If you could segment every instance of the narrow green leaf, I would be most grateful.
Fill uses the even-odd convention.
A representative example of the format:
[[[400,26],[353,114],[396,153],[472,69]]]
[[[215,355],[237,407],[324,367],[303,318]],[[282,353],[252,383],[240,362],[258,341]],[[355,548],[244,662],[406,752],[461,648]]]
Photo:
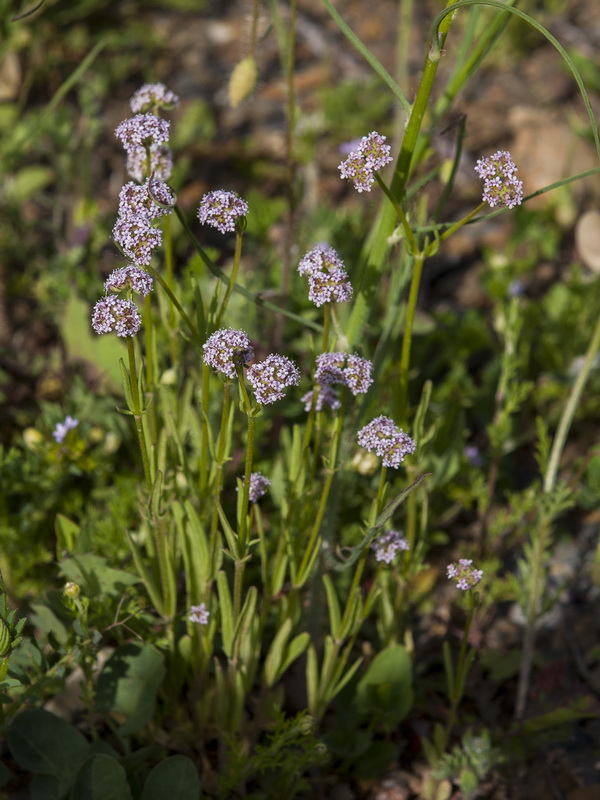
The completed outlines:
[[[229,658],[232,654],[232,650],[234,627],[232,602],[226,574],[221,570],[217,576],[217,586],[221,619],[221,631],[223,643],[223,650]]]
[[[340,636],[341,622],[341,615],[339,603],[334,585],[329,575],[325,573],[322,578],[327,597],[330,625],[330,630],[331,634],[335,640],[339,640]]]

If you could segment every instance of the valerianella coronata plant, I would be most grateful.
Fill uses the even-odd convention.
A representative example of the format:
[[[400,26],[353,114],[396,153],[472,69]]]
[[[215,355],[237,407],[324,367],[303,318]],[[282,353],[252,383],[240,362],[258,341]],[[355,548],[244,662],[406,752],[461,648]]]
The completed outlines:
[[[374,173],[392,161],[390,145],[385,144],[386,137],[376,132],[372,132],[361,139],[356,149],[351,152],[346,160],[338,166],[342,178],[351,180],[354,184],[355,189],[360,193],[364,191],[370,191],[375,180]]]
[[[240,330],[226,329],[220,329],[211,335],[203,346],[203,359],[206,364],[223,373],[233,380],[236,376],[236,367],[245,365],[254,357],[254,350],[246,333]]]
[[[136,115],[121,122],[115,130],[115,134],[122,144],[126,151],[134,151],[140,148],[148,148],[154,145],[163,145],[169,141],[170,129],[170,122],[150,113],[136,114]]]
[[[339,410],[341,406],[341,401],[333,388],[327,384],[321,384],[316,393],[312,390],[308,392],[300,399],[303,404],[306,412],[310,411],[314,403],[316,411],[321,412],[326,406],[334,410]]]
[[[52,435],[56,442],[60,444],[63,442],[69,431],[74,429],[79,425],[79,420],[75,419],[71,415],[67,415],[63,422],[57,423]]]
[[[128,266],[115,270],[111,273],[105,282],[105,289],[108,294],[110,292],[115,294],[127,289],[136,293],[142,296],[148,295],[153,289],[153,278],[146,272],[142,269],[133,265]]]
[[[317,368],[315,374],[315,382],[322,384],[340,384],[348,386],[353,395],[366,392],[373,381],[372,374],[373,366],[371,362],[356,355],[351,355],[341,352],[324,353],[317,357]]]
[[[188,618],[190,622],[201,625],[208,625],[210,612],[208,611],[205,602],[195,606],[193,604],[190,609],[190,614]]]
[[[127,151],[127,155],[126,166],[128,174],[136,181],[141,182],[151,176],[162,181],[166,181],[171,177],[173,165],[172,154],[168,146],[164,144],[152,144],[148,148],[140,147],[133,149]]]
[[[447,577],[456,581],[457,587],[465,592],[479,583],[483,576],[483,571],[473,568],[471,559],[458,559],[460,561],[452,563],[447,566]]]
[[[152,84],[145,84],[133,94],[130,100],[130,106],[133,113],[136,114],[150,112],[156,113],[159,109],[170,110],[180,105],[178,96],[168,89],[164,84],[159,82]]]
[[[316,247],[307,253],[300,262],[298,266],[299,275],[307,275],[309,282],[309,298],[317,307],[329,302],[348,302],[352,296],[352,287],[343,263],[337,252],[332,248]]]
[[[382,415],[377,417],[359,431],[357,437],[359,445],[381,457],[383,466],[397,468],[403,461],[406,455],[413,453],[416,449],[416,445],[412,438],[401,429],[388,417]]]
[[[374,540],[371,546],[375,551],[375,559],[390,564],[393,560],[399,551],[405,551],[410,549],[410,545],[406,538],[397,531],[393,530],[386,530],[383,534]]]
[[[273,403],[285,396],[284,390],[290,386],[300,384],[300,371],[288,357],[275,354],[271,354],[264,361],[254,364],[248,369],[247,378],[254,392],[257,402],[263,405]]]
[[[523,199],[523,184],[515,175],[517,168],[512,160],[509,151],[498,151],[492,155],[478,160],[475,167],[480,178],[484,180],[483,193],[483,200],[488,203],[491,207],[504,206],[511,208],[521,204]]]
[[[249,208],[246,202],[235,193],[222,190],[215,190],[204,195],[199,203],[198,216],[200,223],[217,228],[222,233],[235,232],[237,223],[248,214]]]
[[[162,233],[159,229],[152,227],[147,216],[130,214],[119,216],[113,228],[113,239],[118,244],[125,256],[139,266],[149,266],[154,249],[160,246],[162,242]]]
[[[175,195],[166,183],[157,179],[148,179],[141,185],[133,182],[129,182],[123,186],[119,194],[119,216],[123,217],[134,216],[144,216],[150,221],[170,213],[175,203]]]
[[[141,317],[136,305],[132,301],[110,296],[99,299],[94,308],[92,314],[92,327],[97,334],[105,334],[115,331],[119,337],[127,337],[136,335],[141,325]]]
[[[249,497],[250,502],[256,503],[261,497],[265,495],[272,482],[260,472],[252,472],[250,476]]]

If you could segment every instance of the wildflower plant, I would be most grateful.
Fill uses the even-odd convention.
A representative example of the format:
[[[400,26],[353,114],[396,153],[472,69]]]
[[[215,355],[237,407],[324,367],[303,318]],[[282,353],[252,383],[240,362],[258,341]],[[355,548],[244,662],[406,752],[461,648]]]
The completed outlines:
[[[434,385],[441,371],[416,358],[417,303],[424,271],[449,237],[467,225],[499,213],[517,215],[526,202],[527,170],[518,171],[507,149],[478,159],[475,172],[483,182],[481,202],[460,215],[448,210],[465,141],[458,133],[451,172],[430,164],[432,135],[503,26],[493,22],[480,43],[469,28],[466,43],[476,49],[434,102],[432,91],[455,13],[479,3],[465,0],[444,9],[433,22],[422,76],[413,102],[370,54],[368,60],[390,88],[407,120],[399,144],[366,126],[339,168],[340,194],[349,180],[368,220],[367,200],[380,204],[369,233],[365,225],[358,242],[313,246],[305,227],[296,225],[294,81],[288,80],[288,212],[282,261],[304,280],[281,277],[281,286],[270,285],[275,269],[258,270],[264,253],[252,234],[253,197],[214,186],[185,211],[172,184],[171,122],[163,116],[178,105],[178,97],[163,83],[145,84],[131,98],[132,115],[115,129],[130,179],[115,196],[114,246],[122,261],[104,281],[104,293],[92,307],[93,332],[124,339],[127,356],[119,362],[124,401],[119,408],[135,430],[140,463],[139,522],[123,531],[146,608],[132,623],[136,641],[120,643],[95,684],[89,662],[85,666],[91,708],[94,691],[110,693],[133,646],[146,666],[153,663],[153,712],[182,705],[203,764],[210,747],[222,775],[236,774],[235,790],[243,793],[244,767],[236,762],[237,743],[259,742],[286,688],[291,666],[301,680],[311,727],[325,726],[342,692],[357,693],[356,729],[392,731],[410,713],[413,694],[411,623],[431,582],[443,583],[445,573],[427,562],[459,470],[483,470],[487,457],[477,462],[465,452],[464,409],[446,399],[461,386]],[[491,450],[489,476],[461,490],[477,500],[479,559],[461,558],[444,569],[467,614],[457,658],[447,642],[442,650],[448,690],[446,718],[422,746],[432,766],[438,765],[451,746],[476,649],[469,637],[487,584],[491,498],[515,415],[528,397],[521,378],[520,328],[515,321],[522,296],[508,296],[497,338],[504,342],[494,416],[485,429]],[[521,599],[527,610],[526,644],[518,695],[525,699],[552,523],[572,498],[557,475],[570,424],[600,346],[599,321],[551,442],[548,430],[540,426],[541,507],[529,551],[532,563]],[[67,584],[62,601],[75,617],[88,654],[93,653],[92,604]],[[328,0],[322,0],[329,14],[364,56],[367,52]],[[118,736],[138,735],[150,718],[132,714]],[[294,742],[314,735],[281,725],[271,756],[288,735]],[[79,422],[69,415],[51,434],[59,446]],[[486,0],[497,12],[532,19],[509,4]],[[105,706],[120,720],[119,690]],[[423,195],[433,181],[438,189],[434,203]],[[215,254],[204,247],[205,236],[218,241]],[[600,155],[598,130],[591,114],[590,125]],[[462,362],[445,366],[463,378]],[[250,59],[258,41],[255,20]],[[581,89],[578,69],[567,59]],[[562,52],[555,39],[535,25]]]

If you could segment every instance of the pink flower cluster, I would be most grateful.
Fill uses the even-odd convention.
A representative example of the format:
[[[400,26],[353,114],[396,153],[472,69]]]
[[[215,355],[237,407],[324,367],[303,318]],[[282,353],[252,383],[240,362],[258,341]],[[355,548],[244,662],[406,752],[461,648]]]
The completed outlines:
[[[298,266],[299,275],[307,275],[309,282],[309,298],[318,307],[328,302],[348,302],[352,296],[352,287],[343,263],[339,255],[333,248],[325,247],[315,247],[304,256]]]
[[[397,468],[403,461],[406,455],[413,453],[416,449],[416,445],[413,439],[401,429],[388,417],[382,415],[377,417],[359,431],[357,437],[359,445],[381,457],[383,466]]]
[[[351,180],[354,184],[355,189],[360,193],[364,191],[370,191],[375,180],[375,173],[392,161],[390,145],[385,144],[386,137],[374,131],[361,138],[356,149],[351,152],[346,160],[338,166],[342,178]]]
[[[521,204],[523,199],[523,184],[515,175],[517,168],[508,151],[498,151],[492,155],[478,160],[476,164],[475,169],[479,176],[484,182],[482,198],[492,207],[503,206],[511,208]]]

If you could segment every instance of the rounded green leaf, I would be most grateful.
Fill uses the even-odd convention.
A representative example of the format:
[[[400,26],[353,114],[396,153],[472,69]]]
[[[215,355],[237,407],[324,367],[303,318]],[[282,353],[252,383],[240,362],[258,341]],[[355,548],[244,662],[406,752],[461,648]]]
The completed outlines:
[[[97,681],[97,703],[104,712],[114,712],[124,715],[128,719],[120,729],[121,735],[131,735],[139,730],[150,721],[154,712],[157,691],[165,675],[164,657],[156,649],[149,645],[131,642],[119,646],[107,661]]]
[[[14,719],[8,731],[7,738],[8,747],[15,761],[24,769],[34,773],[56,776],[64,794],[67,791],[77,771],[89,754],[89,744],[79,731],[62,719],[43,709],[31,709],[23,712]]]
[[[200,783],[197,770],[193,763],[187,756],[177,755],[168,758],[154,767],[146,780],[141,800],[168,800],[168,798],[177,798],[177,800],[200,800]]]
[[[70,800],[132,800],[131,792],[124,769],[116,759],[106,754],[94,754],[81,767],[73,784],[70,795]]]

